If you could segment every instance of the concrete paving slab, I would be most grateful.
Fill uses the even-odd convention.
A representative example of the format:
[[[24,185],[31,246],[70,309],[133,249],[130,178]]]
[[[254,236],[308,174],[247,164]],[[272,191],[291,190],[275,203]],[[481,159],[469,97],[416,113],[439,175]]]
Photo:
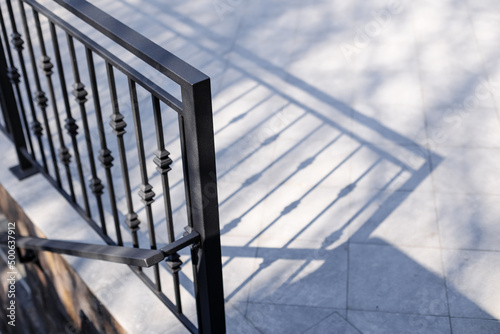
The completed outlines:
[[[445,283],[443,277],[443,272],[439,250],[418,248],[397,248],[391,245],[364,245],[351,243],[349,247],[349,270],[348,309],[372,311],[386,311],[393,312],[443,316],[448,315],[448,306]]]
[[[443,247],[454,249],[482,250],[491,251],[500,251],[498,240],[500,233],[498,222],[500,218],[499,202],[500,198],[496,196],[465,194],[438,194],[436,196],[436,205],[439,218],[439,226],[441,237]],[[455,214],[457,206],[461,206],[460,215]]]
[[[315,325],[319,323],[331,315],[336,310],[321,308],[312,308],[288,305],[249,303],[246,316],[256,327],[259,331],[266,334],[277,333],[301,333],[306,331]]]
[[[500,332],[500,322],[495,320],[470,319],[460,318],[451,318],[453,333],[460,334],[471,333],[494,334]]]
[[[350,310],[348,313],[348,321],[358,328],[361,333],[365,334],[400,333],[441,334],[450,333],[450,323],[448,317],[434,316],[428,316],[413,314],[374,312],[370,312]]]
[[[362,333],[337,313],[335,313],[330,316],[318,324],[306,331],[305,334],[315,334],[327,333],[350,334],[358,334]]]
[[[500,273],[498,269],[500,258],[498,252],[455,250],[443,250],[443,257],[447,279],[448,296],[450,308],[450,315],[453,317],[466,317],[488,319],[498,319],[500,312],[500,306],[498,302],[499,296],[499,292],[496,287],[499,279]]]
[[[212,77],[213,101],[228,332],[243,333],[452,333],[473,333],[496,332],[499,317],[496,288],[500,232],[497,228],[500,160],[500,53],[498,49],[499,7],[495,1],[353,1],[280,1],[268,2],[216,0],[160,1],[123,0],[109,2],[91,1],[164,47]],[[176,231],[180,232],[186,223],[179,148],[173,147],[172,195],[175,202]],[[175,115],[164,122],[169,144],[177,139]],[[127,208],[120,179],[116,183],[121,219]],[[131,158],[133,193],[140,182],[138,163]],[[134,152],[133,130],[126,137],[127,151]],[[159,240],[165,241],[164,221],[158,220]],[[149,150],[155,147],[154,133],[145,137]],[[45,204],[37,208],[37,215],[54,208]],[[121,101],[127,120],[130,116],[128,102]],[[134,196],[134,203],[144,221],[138,196]],[[151,176],[154,190],[161,188],[158,178]],[[140,242],[147,244],[147,230],[142,229]],[[157,200],[154,215],[161,214]],[[162,82],[162,87],[170,88],[172,83]],[[25,199],[35,195],[25,190]],[[111,144],[117,140],[108,132]],[[152,118],[144,115],[144,125]],[[54,2],[43,0],[50,7]]]

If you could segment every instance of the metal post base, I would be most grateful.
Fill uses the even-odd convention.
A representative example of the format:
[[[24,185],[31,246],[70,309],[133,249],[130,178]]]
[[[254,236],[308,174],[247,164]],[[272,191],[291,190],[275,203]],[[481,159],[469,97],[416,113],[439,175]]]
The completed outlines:
[[[17,165],[8,169],[16,176],[18,180],[22,180],[31,176],[37,173],[38,173],[38,171],[35,167],[31,167],[27,169],[22,169],[21,170],[20,165]]]

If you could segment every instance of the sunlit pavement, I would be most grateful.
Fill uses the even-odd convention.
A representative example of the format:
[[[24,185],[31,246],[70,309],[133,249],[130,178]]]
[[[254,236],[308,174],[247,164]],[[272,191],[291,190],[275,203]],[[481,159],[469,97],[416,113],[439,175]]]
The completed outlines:
[[[227,323],[230,333],[500,333],[500,113],[500,7],[496,1],[274,1],[224,0],[182,1],[91,1],[211,77],[218,173]]]

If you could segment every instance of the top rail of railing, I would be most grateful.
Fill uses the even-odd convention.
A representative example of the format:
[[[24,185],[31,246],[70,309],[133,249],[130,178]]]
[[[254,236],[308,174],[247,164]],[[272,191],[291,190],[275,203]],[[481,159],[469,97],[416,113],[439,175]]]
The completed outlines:
[[[136,56],[168,77],[181,86],[192,85],[208,79],[208,76],[158,45],[135,31],[116,19],[88,2],[75,0],[53,0],[58,4],[112,40],[117,43]]]
[[[81,42],[97,54],[114,66],[124,72],[128,76],[138,83],[147,90],[169,106],[174,110],[182,113],[183,109],[181,101],[152,81],[147,77],[105,48],[100,45],[73,26],[56,15],[50,10],[35,0],[22,0],[27,4],[48,18],[57,25],[65,30],[69,34]],[[176,58],[181,62],[202,74],[200,78],[204,76],[205,80],[208,77],[190,65],[181,60],[164,49],[163,51]],[[145,44],[152,43],[159,47],[159,46],[147,39],[141,35],[138,35],[143,39],[146,40]],[[114,19],[112,19],[121,24],[122,23]]]

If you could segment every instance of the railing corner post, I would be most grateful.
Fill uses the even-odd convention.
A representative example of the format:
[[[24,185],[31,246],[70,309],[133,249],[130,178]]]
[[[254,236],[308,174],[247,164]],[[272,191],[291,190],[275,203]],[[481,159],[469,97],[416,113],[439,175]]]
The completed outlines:
[[[4,118],[8,132],[14,143],[19,164],[10,168],[13,174],[20,180],[21,180],[39,172],[27,156],[27,147],[20,117],[12,86],[7,75],[7,62],[5,56],[2,42],[0,40],[0,85],[1,107],[3,111]]]
[[[218,204],[212,107],[211,100],[210,79],[207,78],[189,86],[182,87],[183,117],[184,134],[188,140],[184,141],[186,147],[184,160],[187,164],[187,173],[189,185],[188,190],[189,194],[188,211],[194,230],[200,234],[200,242],[198,246],[193,248],[193,255],[196,259],[195,272],[196,270],[195,289],[197,303],[198,321],[199,332],[206,334],[225,333],[225,319],[221,256],[221,249]]]

